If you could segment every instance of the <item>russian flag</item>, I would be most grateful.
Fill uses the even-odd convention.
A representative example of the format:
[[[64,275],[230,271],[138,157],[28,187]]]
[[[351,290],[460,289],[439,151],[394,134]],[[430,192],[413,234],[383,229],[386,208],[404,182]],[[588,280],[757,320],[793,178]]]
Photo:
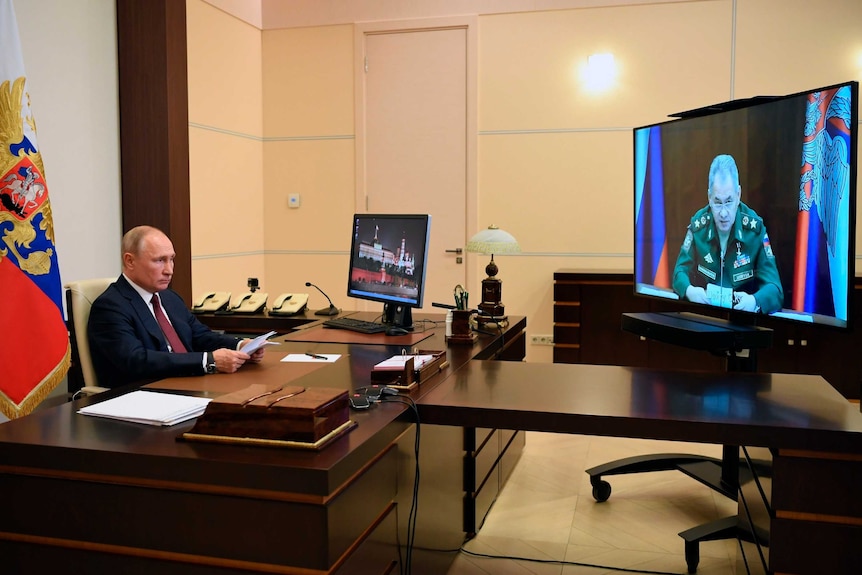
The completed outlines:
[[[635,159],[635,240],[639,248],[636,252],[635,273],[635,282],[666,288],[670,288],[670,272],[668,260],[661,139],[661,132],[658,126],[636,130]]]

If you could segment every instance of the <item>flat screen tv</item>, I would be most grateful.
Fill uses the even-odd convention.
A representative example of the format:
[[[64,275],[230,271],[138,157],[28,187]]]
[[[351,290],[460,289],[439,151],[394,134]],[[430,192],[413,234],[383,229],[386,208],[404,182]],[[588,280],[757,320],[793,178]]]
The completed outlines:
[[[384,303],[383,322],[406,329],[412,329],[412,308],[422,307],[427,263],[431,215],[409,214],[355,214],[353,218],[352,241],[349,266],[348,296]]]
[[[634,288],[637,295],[727,309],[730,320],[751,323],[764,314],[792,321],[850,328],[855,265],[858,104],[858,82],[849,82],[790,95],[735,101],[681,114],[679,119],[634,129]]]

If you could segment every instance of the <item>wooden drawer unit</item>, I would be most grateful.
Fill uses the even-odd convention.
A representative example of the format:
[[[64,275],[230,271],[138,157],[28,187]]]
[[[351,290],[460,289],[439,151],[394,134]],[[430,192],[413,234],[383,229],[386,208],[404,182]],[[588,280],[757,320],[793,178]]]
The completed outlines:
[[[622,313],[655,312],[692,312],[724,318],[723,310],[679,302],[652,299],[636,296],[633,291],[633,274],[626,272],[581,271],[563,268],[554,273],[554,362],[616,365],[672,369],[722,371],[726,369],[726,361],[723,356],[644,339],[620,329]],[[856,353],[862,346],[862,277],[856,277],[854,288],[853,322],[856,328],[849,332],[817,326],[799,325],[771,317],[758,317],[758,325],[775,330],[772,347],[757,351],[757,370],[764,373],[796,373],[821,375],[848,399],[859,399],[862,394],[862,354]]]
[[[792,482],[776,480],[773,501],[774,513],[770,536],[771,566],[772,572],[799,575],[858,572],[862,559],[862,500],[859,496],[859,487],[862,483],[862,457],[858,456],[788,450],[779,450],[773,461],[773,475],[777,478],[791,476],[797,479]]]
[[[464,428],[464,461],[463,470],[464,496],[463,505],[464,531],[470,535],[477,532],[498,495],[520,457],[525,443],[525,432],[518,431],[478,428]]]
[[[622,313],[647,310],[648,301],[633,298],[631,274],[622,274],[610,272],[576,272],[569,270],[560,270],[554,274],[554,363],[585,363],[615,365],[646,365],[646,344],[633,335],[622,331],[620,325]]]
[[[742,460],[754,479],[741,484],[738,512],[739,526],[755,534],[754,541],[740,540],[742,552],[737,561],[737,571],[758,575],[777,573],[789,575],[818,575],[824,573],[855,573],[862,564],[862,500],[858,496],[859,486],[862,482],[862,457],[827,453],[746,447],[741,449]]]

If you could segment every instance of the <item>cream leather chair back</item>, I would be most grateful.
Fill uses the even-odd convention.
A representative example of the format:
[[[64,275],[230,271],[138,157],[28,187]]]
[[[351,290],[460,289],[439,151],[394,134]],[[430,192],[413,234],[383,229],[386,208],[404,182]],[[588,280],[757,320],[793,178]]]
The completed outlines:
[[[66,283],[67,293],[67,310],[69,317],[69,328],[72,345],[76,348],[78,362],[80,366],[83,378],[83,385],[80,392],[86,395],[98,393],[107,389],[99,386],[92,362],[87,334],[87,325],[92,304],[116,278],[99,278]]]

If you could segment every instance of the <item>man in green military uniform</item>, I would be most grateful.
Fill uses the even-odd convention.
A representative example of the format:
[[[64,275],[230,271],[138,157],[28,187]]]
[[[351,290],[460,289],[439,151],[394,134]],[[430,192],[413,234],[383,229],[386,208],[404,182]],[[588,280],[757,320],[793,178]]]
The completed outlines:
[[[719,155],[714,158],[709,170],[708,205],[695,213],[690,222],[673,273],[672,286],[680,298],[695,302],[739,310],[769,314],[781,309],[784,296],[781,282],[767,232],[762,220],[756,212],[740,201],[741,192],[737,166],[731,155]]]

